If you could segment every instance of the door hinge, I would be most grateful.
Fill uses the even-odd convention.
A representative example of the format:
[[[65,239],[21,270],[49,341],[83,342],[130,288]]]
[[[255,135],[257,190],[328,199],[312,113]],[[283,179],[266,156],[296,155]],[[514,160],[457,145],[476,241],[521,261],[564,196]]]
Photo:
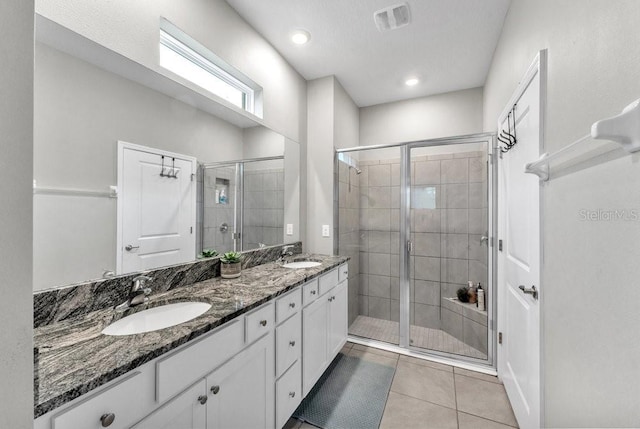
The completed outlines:
[[[237,232],[232,234],[232,239],[240,239],[241,235],[241,233]]]
[[[503,250],[503,243],[502,239],[499,239],[498,242],[498,250],[501,251]]]
[[[410,255],[413,251],[413,242],[410,240],[408,240],[407,243],[407,251]]]
[[[191,181],[192,183],[195,179],[195,174],[192,173],[191,176]]]
[[[499,332],[498,335],[498,344],[502,344],[503,342],[503,336],[502,332]]]

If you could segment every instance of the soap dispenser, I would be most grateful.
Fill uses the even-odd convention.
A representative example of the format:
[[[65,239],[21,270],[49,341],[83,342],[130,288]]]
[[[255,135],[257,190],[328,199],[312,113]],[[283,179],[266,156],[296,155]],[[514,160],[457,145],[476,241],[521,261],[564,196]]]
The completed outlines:
[[[486,306],[485,295],[484,289],[482,287],[480,282],[478,282],[477,289],[477,306],[479,310],[484,311],[486,310]]]

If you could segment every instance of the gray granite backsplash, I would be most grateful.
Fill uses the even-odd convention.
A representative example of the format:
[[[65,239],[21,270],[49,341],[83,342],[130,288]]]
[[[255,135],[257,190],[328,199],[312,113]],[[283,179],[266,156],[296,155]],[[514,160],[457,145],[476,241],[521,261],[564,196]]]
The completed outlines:
[[[131,286],[133,278],[142,273],[152,277],[153,281],[146,284],[156,293],[164,292],[210,279],[220,275],[220,264],[219,257],[214,257],[162,268],[127,274],[107,279],[98,279],[81,283],[43,290],[34,293],[34,329],[81,315],[118,305],[127,299]],[[242,265],[244,269],[253,267],[277,260],[281,253],[283,245],[276,245],[260,249],[250,250],[243,253]],[[293,253],[298,254],[302,252],[302,243],[297,241],[294,245]]]

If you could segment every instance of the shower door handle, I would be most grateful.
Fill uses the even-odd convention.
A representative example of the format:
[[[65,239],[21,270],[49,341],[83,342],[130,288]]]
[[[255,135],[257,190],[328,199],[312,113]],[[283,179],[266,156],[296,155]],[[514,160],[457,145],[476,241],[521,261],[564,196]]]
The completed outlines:
[[[484,235],[480,237],[480,243],[481,245],[486,243],[487,244],[488,244],[489,238],[488,236]]]
[[[408,240],[407,243],[407,251],[410,255],[413,251],[413,242],[410,240]]]

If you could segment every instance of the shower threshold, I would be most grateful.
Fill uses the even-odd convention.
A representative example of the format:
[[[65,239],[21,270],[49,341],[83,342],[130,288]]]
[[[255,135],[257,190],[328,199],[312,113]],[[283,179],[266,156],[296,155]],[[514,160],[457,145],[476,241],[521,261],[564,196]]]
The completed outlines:
[[[441,330],[411,325],[410,335],[413,347],[449,353],[464,356],[486,360],[487,355],[457,339],[451,335]],[[399,344],[399,323],[392,321],[375,318],[359,315],[349,328],[349,335],[361,337],[393,344]]]

